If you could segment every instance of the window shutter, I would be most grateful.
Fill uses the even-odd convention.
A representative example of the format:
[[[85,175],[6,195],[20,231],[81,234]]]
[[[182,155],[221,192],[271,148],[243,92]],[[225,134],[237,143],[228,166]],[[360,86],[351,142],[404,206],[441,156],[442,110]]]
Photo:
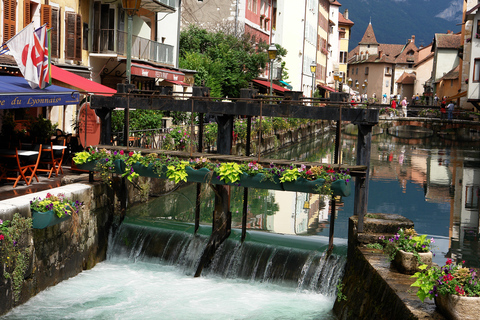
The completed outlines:
[[[58,58],[60,58],[60,38],[59,40],[60,30],[59,18],[60,16],[60,9],[53,7],[51,9],[51,33],[50,31],[51,37],[51,57]]]
[[[4,8],[3,31],[3,42],[5,42],[13,37],[16,33],[16,0],[4,0]]]
[[[66,12],[66,30],[65,35],[66,33],[65,46],[66,47],[65,54],[65,59],[74,60],[75,58],[75,54],[76,32],[76,14],[71,12]]]
[[[47,29],[52,27],[52,7],[49,5],[41,5],[41,25],[47,24]]]
[[[75,33],[76,38],[75,45],[75,60],[80,61],[82,60],[82,20],[81,15],[76,14],[76,26]]]
[[[32,21],[31,10],[31,5],[30,0],[24,0],[24,22],[23,26],[24,28]]]

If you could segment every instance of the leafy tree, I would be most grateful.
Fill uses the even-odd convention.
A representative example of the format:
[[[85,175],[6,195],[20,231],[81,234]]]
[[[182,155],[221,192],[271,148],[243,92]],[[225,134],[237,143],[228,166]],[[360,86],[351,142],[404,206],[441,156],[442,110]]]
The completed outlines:
[[[129,118],[130,122],[129,127],[130,130],[138,130],[157,129],[162,127],[162,121],[163,115],[162,111],[156,110],[142,110],[129,110]],[[123,131],[124,127],[124,110],[114,110],[112,113],[112,132],[119,132]]]
[[[180,39],[180,67],[183,68],[197,71],[195,78],[195,85],[202,85],[202,80],[205,80],[205,85],[211,88],[211,97],[239,97],[240,89],[247,87],[249,82],[257,77],[264,71],[266,66],[269,61],[267,52],[268,44],[262,41],[257,42],[255,38],[247,33],[236,36],[223,30],[212,32],[202,29],[195,25],[190,25],[187,29],[181,32]],[[277,60],[281,60],[287,53],[285,49],[277,44]]]

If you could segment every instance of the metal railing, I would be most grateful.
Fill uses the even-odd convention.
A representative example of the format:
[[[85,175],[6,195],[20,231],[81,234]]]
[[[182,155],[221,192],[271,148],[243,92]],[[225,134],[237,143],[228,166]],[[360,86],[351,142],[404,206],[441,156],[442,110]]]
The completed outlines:
[[[137,36],[133,35],[132,38],[132,48],[131,52],[132,58],[162,63],[172,65],[174,64],[174,46],[168,45]],[[93,38],[93,46],[92,53],[114,53],[126,56],[127,46],[127,34],[126,32],[114,29],[103,29],[94,31]]]

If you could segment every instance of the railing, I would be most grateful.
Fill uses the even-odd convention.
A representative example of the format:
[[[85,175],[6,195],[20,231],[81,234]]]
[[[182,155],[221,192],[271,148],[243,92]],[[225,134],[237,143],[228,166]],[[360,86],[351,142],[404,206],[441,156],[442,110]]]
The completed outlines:
[[[132,48],[131,52],[132,58],[162,63],[172,65],[174,64],[173,46],[164,44],[144,38],[133,35],[132,38]],[[126,56],[127,42],[127,33],[123,31],[112,29],[102,29],[94,31],[94,37],[92,53],[114,53]]]

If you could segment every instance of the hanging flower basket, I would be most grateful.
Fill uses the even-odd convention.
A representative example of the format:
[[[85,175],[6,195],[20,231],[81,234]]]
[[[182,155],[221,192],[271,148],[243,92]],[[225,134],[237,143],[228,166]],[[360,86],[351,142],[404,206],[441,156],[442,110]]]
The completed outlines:
[[[52,210],[51,210],[44,212],[40,212],[33,210],[32,211],[32,227],[35,229],[42,229],[58,224],[71,218],[71,216],[69,215],[64,215],[63,217],[59,218],[56,213]]]

